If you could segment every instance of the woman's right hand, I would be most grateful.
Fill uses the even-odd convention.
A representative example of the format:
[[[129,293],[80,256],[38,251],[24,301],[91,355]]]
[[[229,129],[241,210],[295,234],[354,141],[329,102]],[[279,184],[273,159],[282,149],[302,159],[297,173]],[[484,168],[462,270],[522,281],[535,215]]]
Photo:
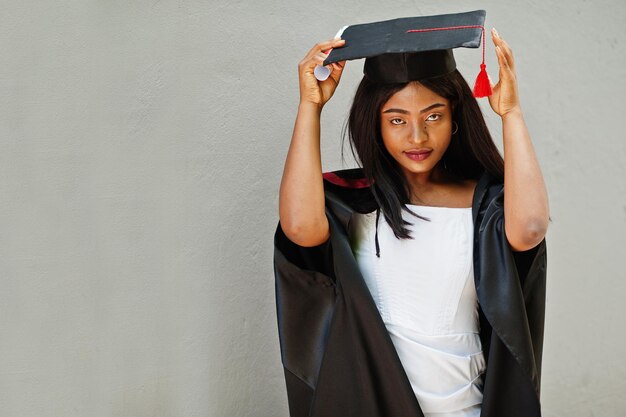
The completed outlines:
[[[315,78],[314,71],[316,65],[322,65],[323,61],[327,58],[327,51],[333,48],[338,48],[344,46],[345,40],[339,39],[335,39],[316,44],[307,54],[299,64],[300,103],[306,102],[315,104],[321,108],[332,96],[340,80],[343,69],[346,61],[330,64],[331,74],[325,81],[319,81]]]

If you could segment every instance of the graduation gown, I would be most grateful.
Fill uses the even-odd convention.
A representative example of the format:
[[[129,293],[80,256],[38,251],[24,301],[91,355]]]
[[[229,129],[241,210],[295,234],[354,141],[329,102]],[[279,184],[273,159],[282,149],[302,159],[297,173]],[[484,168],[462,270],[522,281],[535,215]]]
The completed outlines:
[[[379,208],[359,167],[324,173],[325,202],[331,238],[317,247],[302,247],[290,241],[283,232],[279,223],[274,236],[274,269],[279,341],[291,417],[424,417],[383,321],[361,274],[349,243],[350,221],[354,213],[369,213]],[[512,252],[505,235],[504,224],[503,183],[484,173],[475,188],[472,205],[474,232],[473,260],[480,322],[480,336],[486,362],[481,417],[537,417],[541,415],[539,400],[546,289],[546,245],[544,240],[533,249],[523,252]]]

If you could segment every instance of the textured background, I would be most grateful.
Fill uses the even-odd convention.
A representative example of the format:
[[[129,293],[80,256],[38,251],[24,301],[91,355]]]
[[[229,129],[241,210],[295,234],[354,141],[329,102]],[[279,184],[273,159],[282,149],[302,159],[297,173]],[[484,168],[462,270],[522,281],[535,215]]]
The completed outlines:
[[[626,5],[624,1],[420,1],[398,1],[385,5],[375,0],[298,2],[61,0],[52,2],[0,1],[0,284],[0,416],[18,417],[47,416],[287,416],[286,397],[279,354],[273,288],[272,239],[278,216],[278,188],[298,100],[297,63],[315,42],[331,37],[342,25],[412,15],[487,9],[487,27],[495,26],[512,47],[517,61],[522,106],[549,187],[552,221],[549,233],[549,275],[542,394],[545,417],[623,416],[626,408],[626,336],[623,329],[626,245],[626,147],[622,100],[626,93],[623,27]],[[363,63],[350,61],[335,97],[324,110],[322,139],[324,171],[353,166],[354,161],[340,159],[340,133]],[[480,62],[480,53],[473,50],[456,53],[460,70],[472,82]],[[500,122],[485,101],[480,101],[495,139],[501,141]],[[486,65],[493,79],[497,79],[497,60],[490,42]]]

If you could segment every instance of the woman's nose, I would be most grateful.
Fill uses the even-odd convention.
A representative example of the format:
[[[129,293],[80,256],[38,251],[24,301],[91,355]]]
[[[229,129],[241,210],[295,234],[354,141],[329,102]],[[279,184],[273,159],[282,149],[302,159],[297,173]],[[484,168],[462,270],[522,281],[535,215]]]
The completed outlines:
[[[421,126],[420,125],[416,123],[417,124],[413,124],[410,134],[410,138],[411,142],[418,143],[426,141],[428,139],[428,135],[425,127]]]

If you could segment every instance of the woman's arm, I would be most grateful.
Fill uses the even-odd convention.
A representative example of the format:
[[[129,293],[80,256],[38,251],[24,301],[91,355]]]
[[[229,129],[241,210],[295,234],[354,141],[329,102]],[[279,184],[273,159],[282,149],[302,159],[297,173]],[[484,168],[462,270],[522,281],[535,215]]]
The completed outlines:
[[[526,125],[524,121],[519,103],[513,55],[510,48],[493,28],[492,35],[500,68],[498,84],[493,88],[493,95],[489,97],[491,107],[502,117],[504,156],[504,198],[505,230],[508,242],[515,251],[522,251],[531,249],[542,241],[546,233],[549,220],[549,207],[546,187]]]
[[[320,43],[311,49],[299,65],[300,101],[293,133],[284,167],[279,196],[279,215],[281,227],[286,236],[293,242],[301,246],[316,246],[326,241],[329,236],[329,226],[325,211],[320,145],[320,119],[322,108],[333,94],[340,79],[345,62],[333,64],[330,77],[326,81],[318,82],[313,73],[315,66],[320,65],[326,57],[325,51],[331,48],[343,46],[344,40],[333,40]]]

